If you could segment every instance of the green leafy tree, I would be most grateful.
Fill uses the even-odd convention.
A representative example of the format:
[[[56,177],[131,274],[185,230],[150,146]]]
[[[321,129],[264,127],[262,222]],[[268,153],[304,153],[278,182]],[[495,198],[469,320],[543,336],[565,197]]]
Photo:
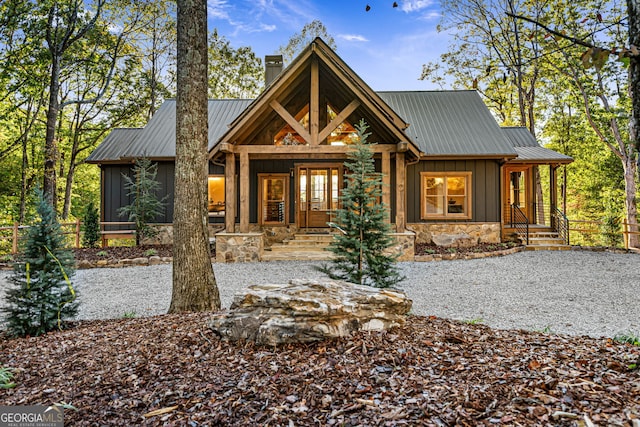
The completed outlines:
[[[141,241],[145,238],[149,238],[155,236],[157,232],[155,228],[150,225],[162,211],[166,203],[167,196],[161,199],[158,198],[157,193],[160,189],[160,183],[156,180],[157,172],[157,164],[152,163],[148,158],[143,158],[137,160],[133,170],[133,177],[128,176],[123,174],[125,188],[128,196],[132,197],[132,203],[122,207],[117,211],[120,216],[126,216],[128,220],[135,223],[136,237],[136,245],[140,245]]]
[[[53,209],[41,196],[36,212],[40,218],[38,223],[29,228],[26,243],[14,267],[13,275],[8,279],[12,285],[6,292],[6,305],[2,310],[6,315],[7,330],[12,336],[36,336],[57,329],[62,329],[64,321],[76,315],[78,307],[76,300],[76,293],[69,278],[73,273],[74,260],[72,252],[66,248],[63,234]]]
[[[346,186],[340,197],[341,207],[336,213],[336,221],[332,225],[342,231],[328,249],[336,255],[331,264],[320,267],[329,277],[354,283],[384,288],[393,286],[403,279],[395,265],[397,255],[384,253],[393,243],[390,225],[387,221],[387,207],[379,201],[382,196],[382,174],[375,171],[373,152],[366,139],[371,135],[367,131],[367,126],[362,119],[356,127],[359,138],[354,151],[349,153],[345,166],[349,172],[345,174]]]
[[[83,221],[84,233],[82,242],[84,247],[97,247],[100,239],[100,232],[99,215],[98,210],[92,201],[86,206]]]
[[[264,87],[264,70],[260,59],[255,54],[250,47],[233,48],[228,40],[223,36],[219,36],[215,29],[208,40],[208,92],[210,98],[228,98],[232,99],[243,98],[256,98]]]
[[[305,24],[300,33],[294,34],[290,39],[287,45],[282,46],[278,49],[278,53],[283,54],[283,59],[285,64],[289,64],[293,59],[317,37],[321,38],[334,50],[338,49],[334,38],[328,33],[326,28],[322,22],[317,19],[309,23]]]

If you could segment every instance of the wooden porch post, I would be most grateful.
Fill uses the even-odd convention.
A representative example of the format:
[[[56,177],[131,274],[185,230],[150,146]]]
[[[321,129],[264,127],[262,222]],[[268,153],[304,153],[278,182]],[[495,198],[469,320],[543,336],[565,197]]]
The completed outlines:
[[[555,229],[557,225],[555,216],[555,212],[557,208],[557,182],[556,169],[557,167],[553,165],[549,165],[550,171],[550,210],[551,226]]]
[[[388,209],[386,216],[387,222],[390,222],[391,218],[390,216],[391,210],[390,184],[391,180],[390,179],[391,163],[390,152],[382,152],[381,168],[383,185],[382,190],[382,202]]]
[[[405,209],[406,207],[406,180],[405,157],[405,153],[397,152],[396,155],[396,221],[396,232],[401,233],[405,231],[406,225]]]
[[[310,145],[315,146],[319,144],[319,92],[319,66],[317,57],[312,57],[311,64],[311,74],[310,97],[310,121],[309,126],[310,140]]]
[[[225,229],[227,233],[235,233],[235,209],[236,205],[235,170],[235,153],[227,153],[225,159]]]
[[[247,152],[242,152],[240,155],[240,171],[239,175],[240,187],[240,232],[245,233],[249,232],[249,189],[250,185],[249,166],[249,156]]]

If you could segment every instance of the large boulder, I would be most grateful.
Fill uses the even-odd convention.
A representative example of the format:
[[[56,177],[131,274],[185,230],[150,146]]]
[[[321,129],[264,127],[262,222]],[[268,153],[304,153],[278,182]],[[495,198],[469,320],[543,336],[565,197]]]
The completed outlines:
[[[478,244],[478,239],[473,237],[466,233],[449,234],[443,233],[441,234],[437,234],[432,236],[432,242],[437,246],[448,248],[448,247],[461,248],[465,248],[474,246]]]
[[[235,296],[229,312],[216,314],[209,326],[223,339],[234,341],[239,340],[250,340],[260,344],[275,345],[285,343],[294,343],[320,341],[328,338],[343,337],[360,330],[381,330],[403,324],[413,302],[402,292],[397,290],[382,289],[336,281],[291,280],[288,284],[270,284],[250,286],[245,292]]]

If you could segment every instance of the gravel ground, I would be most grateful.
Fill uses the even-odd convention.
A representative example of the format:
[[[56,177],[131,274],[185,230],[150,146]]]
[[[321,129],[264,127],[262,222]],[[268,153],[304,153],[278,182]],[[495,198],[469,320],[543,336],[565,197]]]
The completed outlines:
[[[536,330],[554,333],[612,337],[619,333],[640,333],[640,298],[638,288],[640,282],[639,255],[583,251],[529,251],[506,256],[481,259],[417,263],[398,263],[406,279],[400,285],[413,301],[412,314],[479,322],[495,328]],[[128,313],[144,316],[167,313],[171,296],[171,264],[145,267],[91,269],[77,271],[73,281],[80,296],[80,319],[118,318]],[[314,269],[314,262],[269,262],[267,263],[215,264],[214,268],[223,306],[229,308],[234,294],[246,286],[261,283],[282,283],[294,278],[326,278]],[[9,272],[3,271],[0,275],[0,296],[6,287]]]

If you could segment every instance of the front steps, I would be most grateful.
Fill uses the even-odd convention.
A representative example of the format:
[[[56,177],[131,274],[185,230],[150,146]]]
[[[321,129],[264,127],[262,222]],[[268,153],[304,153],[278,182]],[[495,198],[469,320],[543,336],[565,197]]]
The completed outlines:
[[[287,239],[282,243],[274,244],[269,248],[265,248],[261,261],[323,261],[331,259],[333,254],[325,249],[333,240],[333,235],[329,233],[298,233],[291,239]]]
[[[569,250],[571,249],[570,245],[567,245],[557,232],[550,229],[542,229],[538,230],[530,230],[529,235],[529,243],[525,247],[526,250]],[[520,235],[521,242],[526,242],[526,237]]]

